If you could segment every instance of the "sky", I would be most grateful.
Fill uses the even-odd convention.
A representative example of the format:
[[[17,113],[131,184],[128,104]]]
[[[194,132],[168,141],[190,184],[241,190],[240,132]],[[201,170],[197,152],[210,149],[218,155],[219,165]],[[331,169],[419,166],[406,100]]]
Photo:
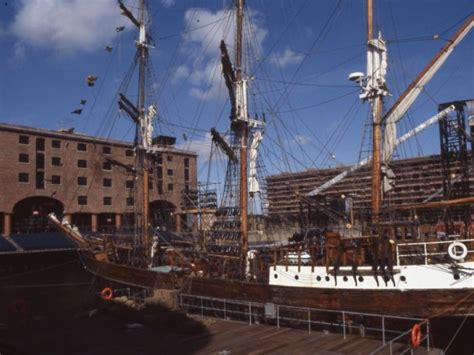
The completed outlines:
[[[368,152],[370,136],[367,129],[369,106],[358,99],[358,88],[346,79],[350,72],[365,71],[366,18],[364,0],[248,0],[246,4],[244,40],[244,72],[250,83],[249,105],[251,115],[265,116],[267,124],[260,154],[269,173],[292,172],[356,162]],[[132,101],[136,99],[136,77],[128,74],[134,56],[136,32],[128,19],[121,15],[116,0],[3,0],[0,5],[0,122],[52,129],[75,127],[76,132],[132,141],[134,133],[132,122],[118,109],[116,98],[117,92],[124,92]],[[207,176],[210,147],[209,129],[214,126],[221,132],[228,132],[230,107],[226,88],[221,75],[219,41],[224,38],[233,57],[234,23],[231,0],[156,0],[149,3],[150,31],[155,44],[150,50],[151,60],[148,103],[157,103],[158,111],[155,133],[176,136],[178,148],[195,150],[199,155],[199,172],[201,180]],[[474,11],[473,0],[377,0],[375,11],[375,24],[388,44],[389,63],[387,80],[391,96],[385,100],[385,111],[453,34],[465,18]],[[400,125],[401,134],[437,113],[438,103],[474,98],[474,34],[470,33],[426,87]],[[399,148],[398,158],[440,153],[438,126],[433,126]],[[99,77],[94,87],[88,87],[86,81],[88,74]],[[128,0],[124,2],[136,15],[137,0]],[[70,112],[83,108],[81,116]],[[119,26],[126,26],[122,32],[115,31]]]

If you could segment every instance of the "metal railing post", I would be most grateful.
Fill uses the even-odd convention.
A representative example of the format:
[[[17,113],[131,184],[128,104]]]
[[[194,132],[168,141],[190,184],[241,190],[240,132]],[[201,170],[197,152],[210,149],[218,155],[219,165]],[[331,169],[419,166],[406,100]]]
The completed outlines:
[[[343,336],[345,340],[346,338],[346,328],[345,317],[345,313],[343,310],[342,314],[343,324]]]
[[[311,316],[310,309],[309,307],[307,311],[308,315],[308,331],[310,335],[311,333]]]
[[[251,302],[249,302],[249,325],[252,325],[252,315]]]
[[[428,261],[427,248],[427,244],[425,243],[423,244],[424,252],[425,265],[428,265]]]
[[[225,298],[223,304],[224,302],[224,320],[228,319],[227,318],[226,313],[226,300]]]
[[[203,317],[203,297],[200,297],[201,303],[201,317]]]
[[[382,316],[382,338],[384,346],[386,344],[385,333],[385,318],[386,317]]]
[[[276,307],[277,315],[277,328],[280,328],[279,313],[279,306],[277,303]]]
[[[394,342],[390,341],[389,346],[389,351],[390,355],[394,354],[393,353],[393,349],[392,348],[393,343]]]
[[[426,340],[426,346],[428,353],[430,350],[430,324],[429,320],[427,320],[426,327],[426,331],[427,335]]]

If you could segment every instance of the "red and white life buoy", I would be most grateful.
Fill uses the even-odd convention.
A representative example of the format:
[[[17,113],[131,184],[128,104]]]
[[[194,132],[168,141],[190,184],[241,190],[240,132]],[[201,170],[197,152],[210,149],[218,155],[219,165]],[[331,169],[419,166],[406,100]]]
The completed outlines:
[[[468,253],[468,250],[465,244],[457,241],[456,241],[452,243],[451,243],[448,248],[448,254],[453,260],[460,261],[465,259]]]
[[[106,301],[108,301],[112,299],[113,297],[113,290],[111,288],[107,287],[103,289],[100,294],[102,299]]]

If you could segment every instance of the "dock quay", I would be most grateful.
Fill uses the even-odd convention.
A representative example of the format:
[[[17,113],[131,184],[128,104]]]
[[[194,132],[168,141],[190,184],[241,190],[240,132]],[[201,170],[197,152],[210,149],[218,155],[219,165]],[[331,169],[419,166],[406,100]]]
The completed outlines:
[[[208,326],[212,337],[212,341],[199,350],[196,354],[322,354],[326,355],[349,354],[442,354],[441,350],[432,348],[428,350],[423,347],[411,350],[405,343],[393,343],[384,347],[380,340],[350,334],[345,337],[341,334],[336,334],[318,331],[310,333],[301,329],[287,328],[277,328],[273,326],[259,324],[251,326],[243,323],[203,318],[203,321],[213,323]],[[199,343],[201,337],[192,337],[183,340],[183,344],[191,341]]]
[[[310,334],[307,330],[259,324],[250,324],[197,315],[189,316],[184,319],[182,313],[169,313],[153,310],[154,314],[142,316],[114,309],[109,305],[107,309],[72,312],[59,312],[53,315],[41,315],[27,321],[18,321],[2,324],[2,335],[0,339],[0,350],[2,354],[29,354],[36,353],[59,354],[91,354],[108,353],[120,355],[133,353],[146,355],[159,354],[322,354],[326,355],[349,354],[442,354],[441,350],[432,348],[428,350],[422,346],[414,350],[402,342],[387,343],[384,347],[381,340],[355,335],[345,335],[313,330]],[[28,332],[28,342],[24,341],[24,332]]]
[[[214,330],[216,334],[212,339],[218,339],[218,344],[229,346],[228,353],[244,353],[250,349],[256,349],[250,353],[270,353],[274,354],[303,353],[340,354],[442,354],[442,350],[430,348],[430,323],[421,319],[354,312],[334,311],[321,309],[293,307],[270,303],[262,304],[258,303],[179,294],[179,309],[189,314],[207,319],[211,317],[218,320]],[[410,324],[418,324],[422,330],[419,347],[413,347],[410,342],[412,330]],[[206,353],[211,353],[223,351],[211,346]],[[234,326],[223,325],[222,321],[230,321]]]

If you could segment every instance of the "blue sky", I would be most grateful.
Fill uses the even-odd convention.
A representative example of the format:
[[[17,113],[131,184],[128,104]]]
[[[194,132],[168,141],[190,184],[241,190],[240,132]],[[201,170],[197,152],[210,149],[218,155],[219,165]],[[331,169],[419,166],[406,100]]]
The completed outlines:
[[[365,0],[248,0],[246,19],[245,72],[253,77],[250,100],[252,115],[265,113],[268,124],[262,150],[267,170],[274,173],[324,167],[357,161],[361,150],[368,149],[368,136],[363,140],[369,105],[359,102],[357,90],[346,78],[350,72],[365,71]],[[74,126],[79,132],[121,139],[133,139],[132,123],[119,111],[114,99],[133,58],[135,32],[126,18],[122,16],[114,0],[6,0],[0,6],[0,59],[3,64],[0,68],[0,122],[54,129]],[[226,88],[221,78],[218,46],[220,39],[225,38],[231,52],[233,48],[233,18],[229,11],[230,0],[155,0],[149,6],[152,16],[151,31],[156,46],[151,51],[154,77],[150,84],[153,94],[149,101],[157,102],[159,114],[157,129],[164,134],[177,135],[179,148],[190,148],[200,153],[200,174],[205,177],[209,150],[209,136],[205,131],[214,126],[224,133],[228,128],[229,107]],[[388,86],[393,95],[385,101],[387,109],[459,26],[452,27],[474,10],[473,0],[376,0],[376,24],[389,44]],[[402,133],[435,114],[438,103],[474,97],[474,34],[470,33],[461,43],[415,103],[401,125]],[[399,157],[439,153],[438,130],[436,125],[399,149]],[[99,78],[94,88],[86,87],[86,75],[95,75]],[[133,76],[126,95],[135,100],[135,83]],[[80,99],[87,99],[82,115],[71,115],[72,111],[81,107]],[[124,32],[116,33],[115,27],[126,25]],[[124,3],[136,10],[136,0]],[[105,51],[104,46],[113,46],[112,52]],[[441,34],[438,40],[431,39],[434,34]]]

